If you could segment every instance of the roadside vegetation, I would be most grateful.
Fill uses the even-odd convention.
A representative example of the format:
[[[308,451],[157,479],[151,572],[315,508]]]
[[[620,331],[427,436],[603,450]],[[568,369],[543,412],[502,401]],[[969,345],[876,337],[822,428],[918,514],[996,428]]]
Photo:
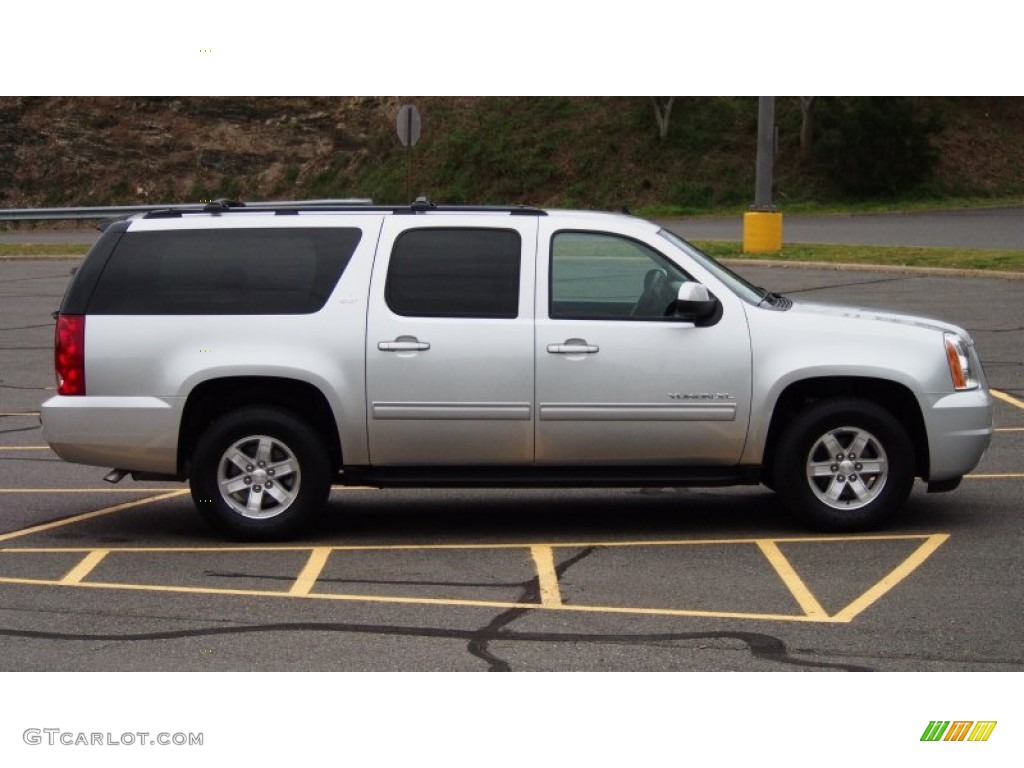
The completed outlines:
[[[949,269],[1018,272],[1024,273],[1024,250],[999,250],[921,247],[805,244],[787,244],[781,252],[745,254],[739,242],[713,241],[697,241],[693,244],[716,259],[768,260],[772,261],[809,262],[824,264],[847,264],[878,265],[890,267],[923,267]]]
[[[0,259],[11,257],[57,257],[66,256],[70,258],[82,256],[87,252],[89,247],[88,243],[48,244],[43,243],[15,244],[0,243]]]
[[[444,203],[515,204],[629,210],[660,216],[739,211],[753,202],[758,100],[752,97],[356,97],[333,98],[149,97],[0,97],[0,207],[192,202],[223,197],[248,200],[368,197],[379,203],[404,203],[419,194]],[[778,137],[773,202],[785,212],[927,208],[1024,202],[1024,97],[798,97],[776,97]],[[411,152],[401,146],[394,124],[402,103],[414,103],[422,115],[422,136]]]
[[[684,215],[739,215],[753,202],[758,99],[746,97],[625,97],[79,98],[0,97],[0,207],[191,202],[221,197],[248,200],[368,197],[378,203],[400,204],[419,194],[443,203],[535,205],[630,211],[653,219]],[[777,148],[773,200],[783,214],[923,210],[1024,204],[1024,98],[912,97],[776,97]],[[1022,271],[1022,252],[786,245],[778,259]],[[394,119],[402,103],[415,103],[422,116],[422,138],[411,152],[399,145]],[[0,245],[0,258],[22,255],[81,255],[85,246]],[[739,243],[708,243],[706,248],[720,258],[741,258]],[[0,224],[0,230],[33,227]]]
[[[626,207],[641,214],[662,216],[738,212],[752,204],[757,124],[757,98],[673,97],[669,118],[656,108],[662,98],[550,98],[416,99],[423,117],[423,139],[412,152],[412,194],[452,203],[517,203],[607,209]],[[774,177],[774,203],[785,212],[908,210],[1010,204],[1024,202],[1024,178],[1017,171],[1024,163],[1024,99],[940,98],[814,98],[811,111],[804,111],[801,97],[777,97],[778,148]],[[315,196],[361,193],[383,202],[407,199],[408,153],[390,139],[376,164],[361,170],[338,164],[311,180]]]

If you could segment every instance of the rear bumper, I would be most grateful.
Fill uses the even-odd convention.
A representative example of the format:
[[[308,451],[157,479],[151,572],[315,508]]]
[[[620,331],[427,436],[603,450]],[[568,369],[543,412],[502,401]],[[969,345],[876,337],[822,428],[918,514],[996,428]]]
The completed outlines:
[[[61,459],[74,463],[175,475],[177,469],[177,442],[182,403],[180,398],[130,397],[83,397],[58,395],[42,403],[40,416],[44,439]]]
[[[974,469],[981,460],[989,445],[993,433],[992,414],[992,400],[987,390],[979,389],[943,395],[935,395],[924,411],[927,424],[930,462],[928,481],[936,483],[961,477]]]

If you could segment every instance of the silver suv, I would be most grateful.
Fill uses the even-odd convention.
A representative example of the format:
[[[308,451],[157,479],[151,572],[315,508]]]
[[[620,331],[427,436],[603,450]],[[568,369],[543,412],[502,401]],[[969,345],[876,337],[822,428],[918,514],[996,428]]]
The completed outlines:
[[[332,483],[379,486],[683,486],[763,483],[777,492],[788,509],[817,529],[853,530],[876,526],[902,506],[917,475],[934,491],[950,491],[980,460],[991,437],[991,401],[973,341],[963,329],[933,319],[790,300],[751,285],[677,236],[649,222],[623,215],[524,208],[270,204],[239,207],[221,204],[152,211],[109,226],[72,279],[57,318],[55,357],[59,393],[41,406],[45,438],[65,460],[116,468],[109,477],[188,479],[199,512],[234,536],[269,539],[292,534],[325,506]]]

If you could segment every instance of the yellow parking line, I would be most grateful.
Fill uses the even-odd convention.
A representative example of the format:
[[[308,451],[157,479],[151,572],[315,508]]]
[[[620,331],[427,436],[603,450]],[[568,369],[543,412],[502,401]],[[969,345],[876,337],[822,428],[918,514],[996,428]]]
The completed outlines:
[[[990,389],[990,394],[995,397],[1009,404],[1021,409],[1024,409],[1024,402],[1006,393],[994,389]]]
[[[0,417],[27,417],[38,416],[40,412],[0,412]]]
[[[103,549],[92,551],[87,555],[60,580],[60,583],[64,585],[73,585],[82,582],[87,575],[98,565],[109,552],[109,550]]]
[[[312,549],[309,559],[289,591],[290,596],[308,596],[326,564],[327,560],[331,553],[331,547],[317,547]]]
[[[5,541],[80,522],[104,515],[147,504],[161,500],[181,495],[189,491],[185,490],[176,490],[172,492],[128,502],[59,520],[34,526],[5,534],[0,534],[0,541]]]
[[[621,614],[650,616],[691,617],[756,620],[781,621],[816,623],[834,623],[835,619],[827,617],[817,618],[796,614],[763,614],[740,612],[653,608],[614,606],[605,606],[568,604],[549,609],[554,610],[585,613]],[[525,607],[547,609],[544,605],[529,605]]]
[[[382,603],[495,608],[525,608],[593,613],[832,623],[848,623],[887,593],[925,561],[950,535],[941,533],[850,536],[830,536],[717,540],[645,541],[538,544],[452,545],[290,546],[104,548],[0,548],[1,553],[50,553],[85,552],[85,557],[60,580],[0,577],[0,583],[54,586],[64,586],[159,592],[260,597],[294,597]],[[756,543],[800,605],[803,614],[785,614],[569,604],[562,603],[553,550],[559,547],[680,545]],[[330,555],[335,551],[370,550],[386,551],[460,549],[502,550],[512,548],[528,548],[536,567],[540,589],[539,602],[531,603],[420,597],[318,593],[312,591]],[[108,553],[201,552],[235,552],[240,551],[307,551],[310,557],[289,590],[256,590],[84,581]],[[888,541],[923,540],[915,551],[881,580],[835,615],[830,617],[777,546],[781,542],[815,542]],[[11,538],[166,498],[157,496],[9,534],[2,538]],[[177,491],[172,496],[187,492]]]
[[[279,597],[292,598],[297,597],[289,591],[253,590],[224,588],[96,582],[80,582],[69,586],[89,588],[198,594],[247,596],[256,597]],[[352,595],[329,593],[311,593],[300,597],[313,599],[440,605],[453,605],[496,608],[521,608],[540,607],[541,604],[516,603],[478,600],[361,595]],[[61,581],[25,578],[0,577],[0,583],[35,585],[63,586]]]
[[[0,488],[0,493],[18,494],[19,493],[32,494],[55,493],[95,493],[99,494],[112,493],[138,493],[173,492],[177,494],[186,493],[189,489],[157,488],[111,488],[99,487],[95,488],[75,488],[71,489],[57,488]]]
[[[881,580],[835,615],[833,619],[837,621],[848,622],[864,611],[904,579],[927,559],[949,538],[949,534],[935,534],[930,537],[897,567]]]
[[[49,446],[0,446],[0,451],[26,451],[49,450]]]
[[[971,474],[964,476],[967,479],[997,479],[1020,478],[1024,478],[1024,473],[1001,473],[997,474]]]
[[[556,568],[554,562],[553,547],[543,545],[531,545],[530,549],[531,555],[536,567],[540,591],[541,604],[546,607],[558,607],[562,605],[562,601]]]
[[[165,490],[178,490],[178,488],[145,488],[127,487],[121,488],[111,487],[79,488],[0,488],[0,494],[151,494]],[[331,490],[376,490],[380,489],[362,485],[332,485]],[[8,449],[0,449],[0,451],[25,451],[16,447],[8,447]]]
[[[773,540],[758,540],[756,543],[773,567],[807,616],[815,619],[828,618],[827,613],[813,595]]]
[[[529,603],[458,599],[336,594],[332,593],[310,593],[302,598],[355,602],[462,607],[480,607],[494,609],[530,609],[575,612],[659,616],[718,618],[803,622],[833,623],[838,619],[829,617],[815,618],[804,615],[766,614],[696,610],[567,604],[547,605],[540,603]],[[0,577],[0,583],[29,585],[66,586],[83,588],[194,594],[295,598],[290,592],[277,591],[134,584],[95,582],[82,582],[66,585],[59,581],[23,578]]]
[[[327,547],[333,551],[416,551],[439,550],[499,550],[537,547],[560,548],[627,547],[744,544],[755,544],[765,539],[755,538],[736,538],[732,539],[642,540],[610,541],[574,541],[535,543],[524,542],[481,544],[381,544],[359,545],[331,545]],[[213,552],[310,551],[310,545],[288,545],[266,544],[262,545],[243,545],[109,548],[110,552],[127,553]],[[774,537],[769,540],[777,543],[812,543],[837,542],[926,540],[935,535],[949,535],[945,534],[859,534],[855,535],[832,535],[781,537]],[[39,547],[19,547],[15,548],[0,548],[0,552],[52,553],[83,552],[91,551],[94,547]]]

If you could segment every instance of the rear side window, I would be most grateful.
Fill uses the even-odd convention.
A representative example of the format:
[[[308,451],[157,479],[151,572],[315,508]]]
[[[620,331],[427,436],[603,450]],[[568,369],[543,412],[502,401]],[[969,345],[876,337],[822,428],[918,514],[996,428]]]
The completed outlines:
[[[396,239],[389,267],[385,292],[387,305],[394,313],[404,316],[439,317],[514,318],[518,316],[521,243],[520,235],[515,230],[430,228],[406,231]]]
[[[318,228],[260,229],[186,230],[125,233],[107,263],[89,303],[89,314],[158,315],[209,314],[213,315],[306,314],[321,310],[347,265],[362,235],[358,228]]]

